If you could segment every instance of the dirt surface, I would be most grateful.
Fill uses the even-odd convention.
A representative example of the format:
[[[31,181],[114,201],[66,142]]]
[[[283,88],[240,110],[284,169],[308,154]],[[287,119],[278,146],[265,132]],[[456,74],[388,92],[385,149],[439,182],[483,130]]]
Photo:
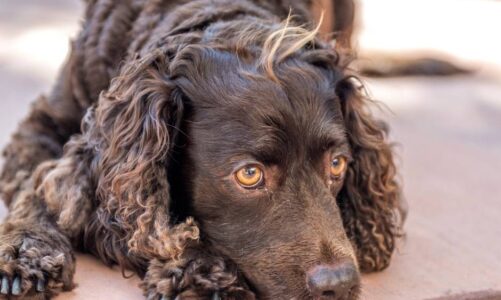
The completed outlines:
[[[383,272],[364,276],[363,299],[375,300],[412,299],[501,299],[501,227],[498,222],[501,217],[501,91],[501,70],[490,64],[483,64],[476,75],[442,78],[405,78],[366,80],[373,98],[381,101],[392,111],[384,114],[391,124],[393,140],[397,142],[396,150],[400,157],[401,175],[410,213],[406,223],[406,238],[402,241],[390,267]],[[37,0],[15,1],[2,1],[0,8],[0,140],[0,145],[4,145],[17,123],[26,113],[29,104],[39,93],[48,91],[62,57],[53,54],[64,53],[68,36],[76,30],[81,7],[80,2],[57,0],[44,1],[43,7]],[[64,300],[97,299],[142,299],[137,278],[123,279],[119,271],[107,268],[91,257],[83,255],[78,257],[76,281],[79,285],[73,292],[57,297]],[[25,10],[13,17],[12,11],[20,6]],[[36,49],[47,56],[27,55],[23,53],[34,53]],[[41,35],[41,40],[52,39],[54,43],[36,43]],[[0,207],[0,215],[5,215],[5,207]]]

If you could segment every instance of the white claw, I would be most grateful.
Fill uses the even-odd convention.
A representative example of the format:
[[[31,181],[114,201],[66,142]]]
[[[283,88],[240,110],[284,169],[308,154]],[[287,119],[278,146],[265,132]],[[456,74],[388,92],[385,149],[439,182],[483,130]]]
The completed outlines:
[[[16,276],[12,284],[12,295],[13,295],[17,296],[21,294],[21,278],[18,276]]]
[[[4,276],[1,281],[1,286],[0,293],[5,295],[9,294],[9,282],[7,276]]]

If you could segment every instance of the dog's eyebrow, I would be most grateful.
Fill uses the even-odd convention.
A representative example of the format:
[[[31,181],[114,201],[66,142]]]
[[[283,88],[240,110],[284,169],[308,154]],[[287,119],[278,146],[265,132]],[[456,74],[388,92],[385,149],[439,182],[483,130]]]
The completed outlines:
[[[346,129],[343,125],[336,123],[330,123],[319,128],[318,132],[314,133],[311,139],[311,143],[310,147],[313,150],[325,150],[337,147],[341,148],[349,146],[348,139],[346,135]]]
[[[254,156],[261,161],[265,162],[269,162],[276,163],[285,157],[290,149],[291,148],[288,141],[287,136],[282,132],[278,130],[274,131],[268,131],[259,137],[248,150],[250,154]]]
[[[272,126],[263,126],[261,134],[250,143],[245,143],[246,147],[239,150],[248,154],[265,163],[279,163],[288,157],[292,152],[313,153],[321,153],[325,151],[329,151],[333,148],[337,148],[344,152],[348,152],[350,148],[344,125],[332,122],[328,122],[320,125],[313,125],[311,129],[304,128],[303,132]]]

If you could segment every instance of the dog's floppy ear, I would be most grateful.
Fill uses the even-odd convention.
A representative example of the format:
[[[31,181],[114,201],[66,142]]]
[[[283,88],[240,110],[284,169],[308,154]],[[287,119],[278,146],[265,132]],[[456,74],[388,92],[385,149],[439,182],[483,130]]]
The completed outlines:
[[[352,78],[346,78],[337,84],[336,91],[342,103],[343,115],[349,141],[351,145],[353,160],[347,172],[344,185],[338,197],[338,202],[341,210],[346,231],[356,248],[360,269],[366,272],[382,270],[387,267],[395,247],[395,240],[400,235],[401,227],[405,212],[401,209],[402,203],[399,186],[396,180],[396,171],[391,146],[387,141],[387,128],[385,123],[375,120],[368,110],[368,100],[364,97]]]
[[[167,172],[170,154],[183,114],[183,103],[181,93],[169,79],[167,57],[159,51],[141,59],[133,60],[122,68],[121,74],[113,80],[109,89],[101,95],[99,104],[95,113],[97,134],[102,141],[98,150],[98,183],[97,187],[98,197],[105,199],[106,207],[101,213],[110,215],[101,218],[118,222],[129,250],[137,253],[143,257],[171,258],[181,251],[185,241],[198,238],[198,228],[189,220],[175,227],[169,225],[169,212],[170,198]],[[184,234],[175,234],[178,230]]]

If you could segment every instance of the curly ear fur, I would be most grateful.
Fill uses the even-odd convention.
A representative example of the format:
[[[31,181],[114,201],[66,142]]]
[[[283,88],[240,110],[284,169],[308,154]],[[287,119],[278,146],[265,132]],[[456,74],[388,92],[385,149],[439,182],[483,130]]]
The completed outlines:
[[[391,145],[387,141],[387,129],[385,123],[375,120],[368,110],[367,101],[359,90],[354,84],[352,78],[346,78],[337,85],[337,93],[341,99],[345,124],[354,159],[348,170],[343,188],[338,198],[339,205],[343,214],[344,226],[357,251],[358,262],[361,270],[365,272],[378,271],[387,267],[394,249],[396,239],[401,233],[401,227],[405,213],[401,208],[402,201],[399,186],[396,180],[396,167],[394,163]]]
[[[98,173],[97,196],[101,198],[104,208],[99,210],[101,223],[119,222],[121,232],[126,236],[120,237],[127,241],[128,250],[147,258],[172,258],[181,253],[185,240],[198,239],[198,229],[191,219],[181,226],[188,227],[181,231],[169,227],[169,206],[170,200],[167,173],[168,156],[174,140],[173,136],[181,121],[183,109],[180,93],[168,79],[167,63],[163,54],[159,51],[139,61],[133,61],[123,68],[120,76],[112,82],[108,91],[102,94],[95,115],[96,120],[95,135],[101,137],[101,143],[97,145],[99,161],[97,165]]]

